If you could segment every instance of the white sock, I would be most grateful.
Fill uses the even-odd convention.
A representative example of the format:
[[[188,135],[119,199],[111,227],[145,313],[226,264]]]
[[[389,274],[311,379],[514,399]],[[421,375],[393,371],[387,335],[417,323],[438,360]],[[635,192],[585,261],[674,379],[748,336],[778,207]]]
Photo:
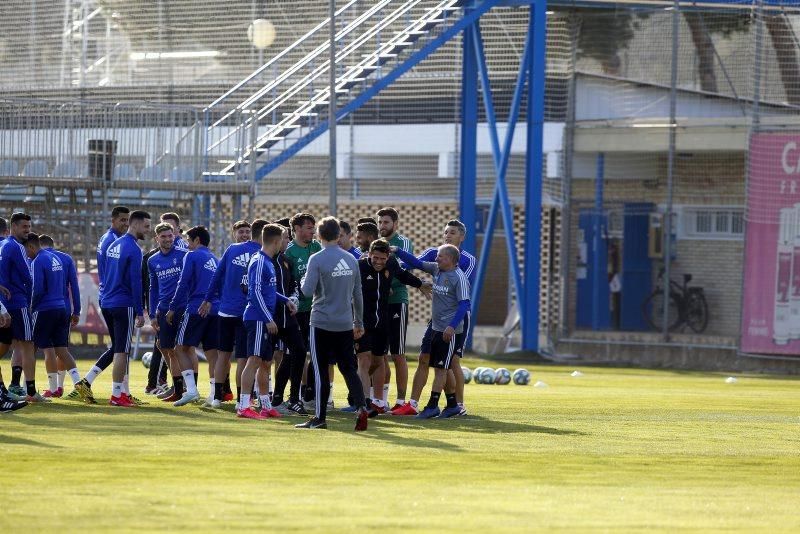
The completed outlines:
[[[374,399],[374,387],[372,386],[370,386],[369,393],[369,398]]]
[[[418,407],[418,401],[413,399],[412,398],[409,402],[414,409],[417,409]]]
[[[73,382],[73,385],[78,384],[76,383],[80,381],[80,375],[78,371],[77,367],[70,369],[68,372]]]
[[[122,381],[123,387],[123,391],[125,394],[130,395],[129,382],[129,375],[125,374],[123,378],[123,383]]]
[[[405,404],[405,399],[397,398],[396,403],[396,404],[401,406]]]
[[[66,371],[58,371],[57,374],[57,388],[61,389],[63,387],[65,379]]]
[[[121,396],[122,392],[123,384],[120,382],[113,382],[112,385],[112,396],[117,398]]]
[[[383,399],[384,403],[388,403],[389,393],[389,385],[387,384],[388,385],[384,385],[383,392],[383,396],[382,401]]]
[[[85,378],[86,381],[91,385],[96,378],[96,377],[102,373],[102,369],[101,369],[95,365],[94,365],[87,374]]]
[[[270,400],[269,395],[260,395],[259,397],[262,408],[271,409],[272,407]]]
[[[250,398],[250,394],[248,393],[246,394],[244,393],[240,395],[239,406],[238,408],[242,410],[249,408],[251,403]]]
[[[268,392],[271,396],[274,392],[273,382],[271,376],[268,376]]]
[[[194,378],[194,374],[192,370],[188,370],[181,373],[184,380],[186,387],[186,393],[190,395],[194,395],[198,394],[197,386]]]
[[[47,373],[49,386],[49,390],[54,393],[57,389],[57,373]]]

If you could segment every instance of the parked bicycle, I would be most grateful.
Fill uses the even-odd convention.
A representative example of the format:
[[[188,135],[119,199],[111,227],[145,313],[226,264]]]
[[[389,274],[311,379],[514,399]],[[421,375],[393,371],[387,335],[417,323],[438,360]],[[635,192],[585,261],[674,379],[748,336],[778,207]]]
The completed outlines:
[[[701,333],[706,329],[709,319],[708,305],[702,287],[689,287],[689,283],[692,279],[692,274],[683,274],[683,285],[671,280],[669,284],[668,327],[670,331],[683,330],[687,325],[694,333]],[[642,306],[643,315],[650,326],[656,330],[662,330],[664,322],[664,301],[663,278],[665,271],[663,267],[659,272],[657,284],[657,288],[646,298]]]

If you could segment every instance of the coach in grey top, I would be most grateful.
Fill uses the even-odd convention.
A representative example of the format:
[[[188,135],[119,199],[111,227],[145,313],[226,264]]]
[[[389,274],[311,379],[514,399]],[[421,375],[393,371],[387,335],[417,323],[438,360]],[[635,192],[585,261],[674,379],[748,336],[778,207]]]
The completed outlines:
[[[458,267],[460,256],[458,248],[452,245],[442,245],[437,252],[436,262],[424,262],[400,249],[392,246],[392,251],[404,262],[414,268],[421,269],[433,275],[432,331],[430,353],[430,366],[434,368],[435,374],[430,401],[423,411],[418,414],[417,418],[429,418],[438,416],[449,417],[461,413],[456,401],[455,388],[446,392],[447,405],[444,411],[440,412],[438,404],[448,369],[452,367],[459,373],[460,360],[454,349],[459,344],[456,339],[457,335],[462,333],[464,317],[470,308],[470,287],[466,275]]]
[[[340,248],[337,241],[326,242],[321,238],[323,249],[309,257],[306,273],[301,282],[301,290],[304,295],[313,295],[310,325],[329,331],[339,332],[362,328],[363,301],[358,264],[353,255]]]
[[[316,410],[315,417],[297,426],[298,428],[321,429],[327,428],[326,415],[330,386],[329,366],[336,363],[345,380],[351,397],[357,408],[356,431],[367,430],[368,417],[362,385],[358,375],[354,343],[354,339],[360,338],[364,333],[362,317],[363,313],[363,303],[360,274],[357,262],[351,254],[338,246],[340,228],[339,221],[333,217],[326,217],[319,222],[317,228],[318,237],[323,246],[322,250],[310,256],[305,274],[301,282],[301,291],[305,296],[313,295],[310,319],[310,331],[309,342],[314,374]]]

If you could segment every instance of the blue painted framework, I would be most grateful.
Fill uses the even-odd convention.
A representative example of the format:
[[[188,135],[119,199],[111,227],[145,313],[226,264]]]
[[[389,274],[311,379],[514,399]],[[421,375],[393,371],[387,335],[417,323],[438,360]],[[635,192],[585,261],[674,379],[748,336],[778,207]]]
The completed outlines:
[[[478,88],[479,78],[488,123],[497,178],[496,186],[486,226],[485,238],[480,256],[476,282],[472,292],[473,309],[477,310],[487,266],[498,207],[502,213],[510,262],[522,328],[522,349],[538,351],[540,258],[544,107],[546,42],[546,14],[548,0],[472,0],[465,4],[463,17],[337,111],[337,122],[355,111],[455,36],[463,32],[462,112],[459,196],[460,215],[470,232],[464,244],[464,250],[475,252],[475,230],[478,226],[476,209]],[[530,6],[530,16],[528,34],[512,103],[504,145],[500,148],[489,78],[479,24],[480,17],[495,6]],[[513,229],[513,217],[505,181],[511,146],[524,90],[527,85],[527,140],[525,213],[524,274],[519,263]],[[288,160],[327,130],[327,120],[322,122],[256,171],[256,179],[260,180]],[[699,2],[680,2],[689,9],[750,8],[757,0],[703,0]],[[617,8],[616,2],[582,0],[549,0],[551,6]],[[674,2],[662,0],[641,0],[625,4],[626,7],[670,7]],[[800,0],[761,0],[765,6],[800,7]]]

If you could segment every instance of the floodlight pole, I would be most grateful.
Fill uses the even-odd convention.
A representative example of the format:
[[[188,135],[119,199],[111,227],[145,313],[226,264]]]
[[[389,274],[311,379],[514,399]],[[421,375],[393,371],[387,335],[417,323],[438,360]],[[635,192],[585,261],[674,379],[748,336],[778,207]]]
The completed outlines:
[[[329,136],[329,213],[333,216],[337,216],[337,152],[336,129],[337,124],[336,111],[336,47],[335,0],[329,0],[329,16],[330,20],[329,31],[330,46],[329,49],[329,84],[330,88],[328,122]]]
[[[674,0],[673,6],[670,97],[670,115],[668,129],[667,189],[666,212],[664,216],[663,250],[664,264],[663,293],[663,312],[662,331],[664,343],[669,341],[669,324],[670,286],[672,243],[672,219],[674,187],[674,164],[676,145],[676,111],[678,54],[680,19],[680,0]]]

